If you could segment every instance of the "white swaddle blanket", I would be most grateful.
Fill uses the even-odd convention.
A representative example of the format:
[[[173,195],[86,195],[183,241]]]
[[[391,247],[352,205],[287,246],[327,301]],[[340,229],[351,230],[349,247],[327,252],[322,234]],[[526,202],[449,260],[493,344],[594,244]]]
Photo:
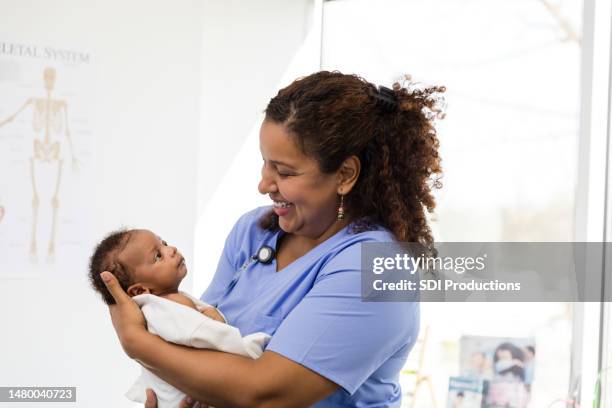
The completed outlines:
[[[210,318],[192,308],[158,296],[147,294],[132,297],[140,307],[146,319],[149,332],[159,336],[166,341],[190,347],[212,349],[250,357],[254,359],[260,357],[270,338],[268,334],[259,332],[243,337],[237,328]],[[174,408],[178,407],[185,394],[156,376],[142,366],[142,371],[140,376],[125,395],[132,401],[144,403],[146,399],[146,389],[151,388],[157,394],[158,408]],[[211,306],[185,293],[180,292],[195,302],[199,310]]]

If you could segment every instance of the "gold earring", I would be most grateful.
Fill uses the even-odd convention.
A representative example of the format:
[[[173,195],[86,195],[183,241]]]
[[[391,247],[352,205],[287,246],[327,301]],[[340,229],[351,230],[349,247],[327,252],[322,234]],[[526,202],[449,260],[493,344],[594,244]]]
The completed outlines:
[[[340,204],[337,211],[337,220],[340,221],[344,219],[345,213],[344,205],[343,198],[344,200],[344,195],[340,194],[341,199],[340,200]]]

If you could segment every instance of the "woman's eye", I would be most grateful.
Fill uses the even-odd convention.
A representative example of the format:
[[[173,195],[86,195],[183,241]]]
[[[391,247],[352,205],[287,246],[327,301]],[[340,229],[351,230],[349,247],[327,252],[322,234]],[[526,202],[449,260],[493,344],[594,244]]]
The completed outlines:
[[[284,178],[292,176],[296,175],[290,172],[289,173],[287,172],[277,171],[277,175],[278,173],[279,177]]]
[[[155,261],[159,261],[161,258],[161,252],[157,252],[155,256]]]

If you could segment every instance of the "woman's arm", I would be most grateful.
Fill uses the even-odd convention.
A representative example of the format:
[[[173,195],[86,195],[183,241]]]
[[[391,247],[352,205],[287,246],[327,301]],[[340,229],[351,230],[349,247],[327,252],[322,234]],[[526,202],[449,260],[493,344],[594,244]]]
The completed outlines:
[[[168,343],[146,330],[143,316],[135,302],[122,290],[114,276],[106,272],[101,275],[110,292],[116,300],[116,305],[110,306],[113,323],[120,341],[127,354],[138,361],[162,379],[196,399],[217,407],[307,407],[330,394],[339,386],[324,377],[307,368],[273,352],[264,352],[261,358],[254,360],[241,356],[216,351],[190,348]]]
[[[308,369],[276,353],[266,352],[257,360],[237,355],[217,351],[189,348],[168,343],[156,336],[147,333],[143,336],[136,337],[132,356],[159,377],[196,399],[217,407],[307,407],[336,390],[337,385]]]

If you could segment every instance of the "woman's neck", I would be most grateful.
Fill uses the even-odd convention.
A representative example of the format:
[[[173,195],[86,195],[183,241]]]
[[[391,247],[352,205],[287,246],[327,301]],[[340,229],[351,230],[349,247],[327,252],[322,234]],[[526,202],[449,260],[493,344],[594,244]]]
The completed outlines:
[[[302,235],[290,234],[286,234],[283,238],[284,244],[288,243],[288,241],[291,241],[291,245],[295,250],[295,252],[304,254],[317,246],[333,236],[348,225],[351,221],[348,219],[334,221],[322,234],[316,237],[307,237]]]

